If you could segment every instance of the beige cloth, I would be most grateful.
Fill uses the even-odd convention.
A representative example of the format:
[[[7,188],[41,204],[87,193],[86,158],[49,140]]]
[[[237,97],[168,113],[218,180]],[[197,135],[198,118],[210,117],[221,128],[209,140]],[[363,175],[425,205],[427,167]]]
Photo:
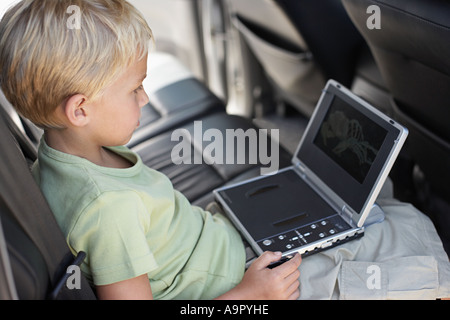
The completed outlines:
[[[393,199],[391,185],[388,181],[377,201],[385,213],[385,220],[366,227],[365,235],[361,238],[311,256],[305,257],[300,268],[301,273],[300,280],[301,299],[432,299],[450,297],[450,265],[448,257],[443,248],[442,243],[430,219],[411,205]]]

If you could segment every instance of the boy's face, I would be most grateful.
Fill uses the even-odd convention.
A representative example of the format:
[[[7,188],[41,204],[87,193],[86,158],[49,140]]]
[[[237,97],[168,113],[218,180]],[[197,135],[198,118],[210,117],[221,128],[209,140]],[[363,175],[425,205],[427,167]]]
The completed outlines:
[[[89,124],[90,135],[95,143],[101,146],[114,146],[126,144],[130,139],[134,131],[139,125],[140,109],[148,103],[149,99],[142,86],[142,83],[146,76],[147,70],[147,55],[143,59],[134,63],[127,68],[123,75],[104,91],[102,98],[90,103],[91,107],[91,120]]]

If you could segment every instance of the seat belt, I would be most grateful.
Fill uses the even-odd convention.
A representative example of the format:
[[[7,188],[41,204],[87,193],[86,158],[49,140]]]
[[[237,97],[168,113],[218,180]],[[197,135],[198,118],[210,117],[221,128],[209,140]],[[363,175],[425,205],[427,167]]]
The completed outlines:
[[[0,196],[16,220],[38,249],[47,265],[51,285],[53,290],[48,294],[48,298],[57,299],[97,299],[86,279],[80,274],[81,289],[68,289],[64,281],[68,277],[67,267],[74,264],[74,258],[67,245],[63,235],[46,201],[32,176],[25,158],[12,134],[17,134],[14,129],[14,124],[0,111],[0,147],[1,153],[0,178]],[[78,257],[76,264],[83,257]]]

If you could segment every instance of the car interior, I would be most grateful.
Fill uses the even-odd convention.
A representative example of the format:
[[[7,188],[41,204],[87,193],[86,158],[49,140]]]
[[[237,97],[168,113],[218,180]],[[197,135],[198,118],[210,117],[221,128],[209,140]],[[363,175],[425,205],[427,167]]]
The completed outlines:
[[[204,208],[214,200],[213,189],[259,175],[262,164],[249,161],[254,148],[245,145],[245,163],[196,163],[193,159],[202,157],[202,141],[194,134],[196,121],[202,121],[202,130],[217,129],[225,135],[227,129],[279,129],[279,169],[288,166],[328,79],[333,79],[409,129],[407,141],[391,172],[395,198],[412,204],[432,219],[446,251],[450,255],[450,131],[448,123],[450,115],[450,3],[445,0],[186,0],[129,0],[143,13],[154,33],[155,45],[148,57],[148,78],[143,82],[150,101],[143,109],[140,124],[127,146],[139,154],[145,164],[167,175],[176,189],[183,193],[193,204]],[[30,174],[30,166],[35,161],[42,130],[17,114],[2,92],[0,98],[0,141],[2,150],[0,168],[0,299],[96,299],[94,290],[87,285],[82,285],[83,290],[69,290],[64,285],[69,275],[65,272],[68,265],[80,263],[83,257],[73,257],[45,199]],[[178,142],[173,140],[172,132],[182,128],[191,149],[191,160],[176,165],[171,158],[171,152]],[[368,19],[372,14],[366,9],[375,4],[381,11],[379,27],[369,28]],[[0,16],[16,1],[8,0],[0,3]],[[259,139],[275,139],[269,134]]]

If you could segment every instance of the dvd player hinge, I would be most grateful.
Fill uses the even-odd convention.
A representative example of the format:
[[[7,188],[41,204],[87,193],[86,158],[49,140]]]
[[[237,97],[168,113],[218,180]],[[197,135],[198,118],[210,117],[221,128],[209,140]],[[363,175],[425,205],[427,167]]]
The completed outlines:
[[[352,218],[352,211],[346,206],[348,205],[344,205],[341,210],[342,216],[347,217],[351,220]]]
[[[305,169],[304,165],[300,162],[297,162],[295,168],[296,166],[296,168],[299,172],[300,174],[304,175],[305,173]]]

